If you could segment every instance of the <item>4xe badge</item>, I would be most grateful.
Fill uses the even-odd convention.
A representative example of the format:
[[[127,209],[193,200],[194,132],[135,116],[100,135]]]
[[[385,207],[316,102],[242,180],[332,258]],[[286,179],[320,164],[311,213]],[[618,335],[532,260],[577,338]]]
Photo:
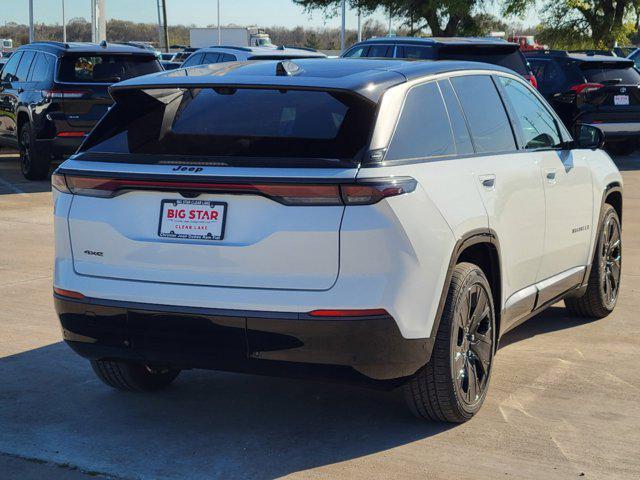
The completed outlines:
[[[87,250],[86,250],[82,253],[84,253],[87,255],[94,256],[103,257],[103,252]]]

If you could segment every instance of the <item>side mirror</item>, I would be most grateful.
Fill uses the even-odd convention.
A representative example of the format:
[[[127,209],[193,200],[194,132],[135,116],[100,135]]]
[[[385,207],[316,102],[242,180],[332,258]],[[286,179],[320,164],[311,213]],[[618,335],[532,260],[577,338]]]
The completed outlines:
[[[577,148],[588,149],[600,149],[604,146],[605,138],[604,133],[598,128],[592,125],[584,124],[577,124],[574,131],[575,145]]]

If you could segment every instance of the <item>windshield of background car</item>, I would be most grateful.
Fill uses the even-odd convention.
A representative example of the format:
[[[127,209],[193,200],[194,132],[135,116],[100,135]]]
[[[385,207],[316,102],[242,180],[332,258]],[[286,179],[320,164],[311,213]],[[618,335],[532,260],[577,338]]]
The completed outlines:
[[[595,83],[610,82],[626,84],[640,84],[640,73],[632,66],[614,62],[583,62],[580,66],[588,82]]]
[[[517,47],[511,47],[505,48],[504,46],[494,47],[459,46],[447,46],[439,48],[438,59],[443,60],[456,60],[482,62],[501,66],[512,70],[521,75],[527,75],[529,72],[524,57]]]
[[[66,55],[61,60],[58,75],[58,80],[63,82],[78,83],[114,83],[138,76],[162,71],[162,67],[155,55],[84,54],[78,55]]]
[[[126,154],[231,157],[256,157],[352,159],[366,146],[375,115],[375,105],[351,94],[319,91],[256,89],[222,87],[218,88],[198,88],[174,90],[169,100],[139,102],[119,101],[87,142],[86,151],[93,152]]]

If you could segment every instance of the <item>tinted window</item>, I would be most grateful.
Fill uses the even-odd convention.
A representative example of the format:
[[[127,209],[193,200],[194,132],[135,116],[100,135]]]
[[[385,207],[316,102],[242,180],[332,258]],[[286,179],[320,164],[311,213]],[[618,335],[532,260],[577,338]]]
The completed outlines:
[[[202,62],[202,64],[210,64],[217,63],[219,59],[220,55],[219,53],[206,53]]]
[[[413,87],[407,94],[402,111],[386,156],[386,160],[408,159],[449,155],[456,153],[450,124],[440,91],[436,82]]]
[[[504,87],[506,97],[514,113],[522,139],[524,148],[529,149],[548,148],[559,147],[562,142],[560,137],[555,119],[540,101],[528,88],[517,81],[506,77],[499,77],[500,81]]]
[[[516,149],[515,141],[507,115],[492,79],[488,76],[464,76],[452,78],[451,80],[459,99],[467,120],[477,152],[484,153],[511,151]]]
[[[358,46],[348,51],[344,56],[345,57],[352,57],[354,58],[363,57],[367,56],[367,52],[369,48],[368,46]]]
[[[404,46],[398,47],[398,51],[395,55],[399,58],[416,59],[430,59],[434,58],[434,52],[432,48],[428,47],[406,45]]]
[[[498,65],[508,68],[522,75],[526,75],[529,73],[524,56],[519,50],[507,50],[503,48],[487,47],[471,47],[455,47],[449,47],[441,48],[438,52],[438,59],[458,60],[482,62]]]
[[[16,81],[22,82],[26,82],[31,64],[37,52],[31,51],[27,51],[23,53],[16,75]]]
[[[529,63],[530,63],[533,73],[537,80],[541,92],[546,95],[563,91],[563,86],[565,82],[565,76],[559,66],[552,60],[531,59]]]
[[[53,80],[53,75],[55,62],[55,58],[53,56],[41,53],[38,53],[37,55],[31,71],[30,81],[37,82],[44,82]]]
[[[370,46],[367,57],[392,57],[394,50],[394,45],[374,45],[376,44]]]
[[[474,153],[474,149],[466,122],[456,95],[448,79],[438,82],[442,93],[449,116],[455,140],[457,153],[461,155]]]
[[[221,56],[222,58],[218,61],[223,62],[232,62],[237,61],[237,57],[234,55],[233,55],[225,53],[221,54]]]
[[[162,67],[155,56],[139,55],[71,55],[63,57],[61,61],[58,75],[60,81],[76,83],[112,83],[147,74],[161,71]]]
[[[186,89],[180,97],[167,104],[157,101],[120,101],[107,115],[88,143],[90,151],[121,153],[240,157],[266,157],[352,159],[366,146],[374,116],[374,106],[352,95],[314,91],[238,89],[224,88]],[[145,97],[138,93],[136,98]]]
[[[19,52],[11,56],[11,57],[2,70],[2,75],[0,79],[4,82],[10,82],[15,81],[16,75],[16,71],[22,55],[22,52]]]
[[[640,83],[640,74],[636,69],[631,66],[624,68],[617,68],[621,65],[614,63],[582,62],[581,68],[588,82],[596,83],[607,82],[627,84],[636,84]]]
[[[202,64],[202,60],[204,56],[204,54],[198,53],[199,54],[194,54],[189,57],[183,64],[182,67],[189,67]]]

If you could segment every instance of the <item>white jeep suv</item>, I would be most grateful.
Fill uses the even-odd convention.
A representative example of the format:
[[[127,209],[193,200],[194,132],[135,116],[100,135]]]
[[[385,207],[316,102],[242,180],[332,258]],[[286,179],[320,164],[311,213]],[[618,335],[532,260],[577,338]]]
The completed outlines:
[[[620,284],[622,195],[621,176],[609,156],[601,151],[602,134],[592,126],[582,126],[574,139],[545,101],[524,79],[506,69],[481,63],[334,59],[208,65],[186,74],[179,70],[128,80],[111,88],[115,104],[73,156],[54,172],[56,245],[54,295],[65,339],[76,352],[90,360],[96,373],[107,384],[122,390],[151,390],[169,385],[181,369],[200,368],[275,375],[310,376],[367,383],[388,388],[403,387],[412,412],[426,419],[462,422],[475,415],[485,398],[500,336],[560,299],[576,314],[603,318],[615,308]]]

